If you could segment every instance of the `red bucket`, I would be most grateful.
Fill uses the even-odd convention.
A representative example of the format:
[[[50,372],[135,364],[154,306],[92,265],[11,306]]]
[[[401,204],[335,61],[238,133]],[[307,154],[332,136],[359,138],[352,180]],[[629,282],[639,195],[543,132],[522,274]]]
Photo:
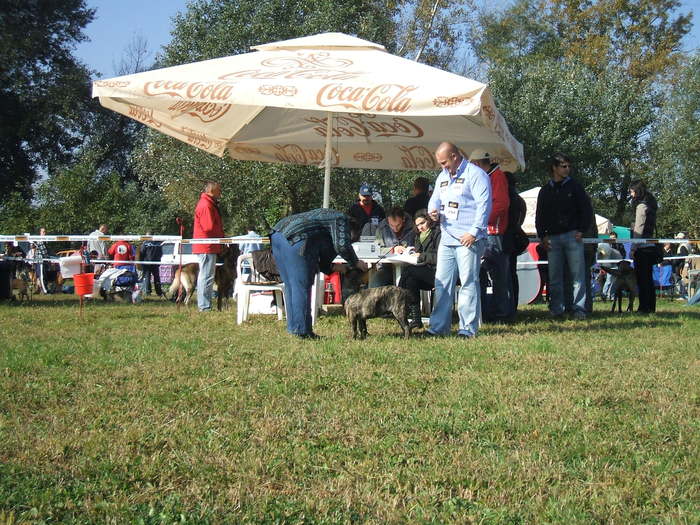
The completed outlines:
[[[76,274],[73,276],[74,286],[74,293],[80,296],[90,294],[94,293],[93,292],[94,273],[83,273],[81,274]]]

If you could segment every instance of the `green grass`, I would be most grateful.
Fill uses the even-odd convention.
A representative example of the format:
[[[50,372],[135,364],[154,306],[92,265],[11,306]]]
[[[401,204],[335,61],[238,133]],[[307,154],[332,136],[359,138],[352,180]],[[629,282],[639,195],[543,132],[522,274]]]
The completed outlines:
[[[525,308],[518,325],[485,327],[475,341],[400,339],[398,323],[383,319],[369,321],[370,338],[363,342],[351,341],[344,317],[322,317],[316,331],[325,337],[320,342],[292,340],[273,316],[257,316],[239,328],[234,312],[202,314],[164,302],[149,301],[142,305],[89,303],[81,321],[75,296],[37,297],[32,305],[0,304],[0,523],[224,523],[700,523],[700,310],[662,301],[656,316],[610,315],[603,303],[590,321],[552,323],[541,306]]]

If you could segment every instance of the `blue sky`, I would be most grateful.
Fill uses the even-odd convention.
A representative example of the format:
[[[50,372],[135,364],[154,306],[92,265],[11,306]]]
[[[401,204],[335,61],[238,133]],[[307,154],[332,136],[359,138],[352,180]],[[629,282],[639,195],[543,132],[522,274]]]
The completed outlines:
[[[87,0],[88,6],[97,9],[95,20],[85,29],[90,41],[77,46],[76,55],[92,69],[98,71],[105,78],[115,76],[115,64],[119,63],[129,43],[133,41],[135,35],[146,38],[148,45],[148,49],[151,53],[149,58],[153,59],[160,48],[170,41],[171,18],[177,13],[186,10],[186,0]],[[685,50],[700,49],[700,0],[683,0],[681,12],[694,11],[694,26],[690,35],[686,37]],[[499,5],[500,0],[491,0],[492,5]]]

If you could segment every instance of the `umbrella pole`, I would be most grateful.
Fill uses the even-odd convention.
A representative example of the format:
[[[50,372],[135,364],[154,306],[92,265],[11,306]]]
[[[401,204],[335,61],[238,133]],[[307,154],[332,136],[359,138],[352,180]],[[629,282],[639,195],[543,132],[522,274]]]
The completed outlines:
[[[332,119],[333,115],[333,112],[328,112],[327,117],[327,126],[325,150],[325,156],[324,165],[325,169],[324,178],[323,208],[329,208],[330,190],[331,158]]]

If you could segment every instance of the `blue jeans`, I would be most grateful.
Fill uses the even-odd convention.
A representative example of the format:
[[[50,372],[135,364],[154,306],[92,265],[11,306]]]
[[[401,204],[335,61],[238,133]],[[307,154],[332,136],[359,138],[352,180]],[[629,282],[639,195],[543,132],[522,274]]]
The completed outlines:
[[[604,285],[603,284],[602,295],[605,299],[612,300],[612,294],[613,276],[611,273],[607,273]]]
[[[291,334],[300,336],[312,333],[311,296],[311,290],[318,266],[319,256],[317,248],[318,244],[311,239],[307,239],[291,244],[284,235],[278,232],[274,232],[271,237],[271,244],[274,258],[282,280],[285,285],[284,294],[287,316],[287,331]]]
[[[510,255],[503,252],[503,235],[489,235],[487,239],[487,245],[484,255],[483,268],[487,273],[492,285],[492,294],[486,294],[486,285],[482,282],[484,320],[489,321],[504,320],[512,317],[512,289],[510,269]]]
[[[456,281],[458,273],[462,285],[458,296],[459,334],[473,336],[477,333],[481,317],[480,284],[479,275],[481,259],[486,247],[486,239],[481,239],[470,247],[460,246],[447,246],[441,243],[438,249],[435,282],[435,301],[430,321],[430,332],[441,335],[446,335],[450,333]]]
[[[574,231],[549,236],[550,246],[548,256],[550,312],[554,315],[562,315],[565,310],[565,293],[564,286],[565,280],[564,275],[567,266],[571,275],[572,297],[572,307],[575,312],[580,312],[585,315],[586,311],[586,282],[588,278],[586,268],[583,242],[576,240]]]
[[[199,311],[207,311],[211,310],[211,303],[215,273],[217,254],[197,254],[199,261],[199,273],[197,281],[197,299]]]

